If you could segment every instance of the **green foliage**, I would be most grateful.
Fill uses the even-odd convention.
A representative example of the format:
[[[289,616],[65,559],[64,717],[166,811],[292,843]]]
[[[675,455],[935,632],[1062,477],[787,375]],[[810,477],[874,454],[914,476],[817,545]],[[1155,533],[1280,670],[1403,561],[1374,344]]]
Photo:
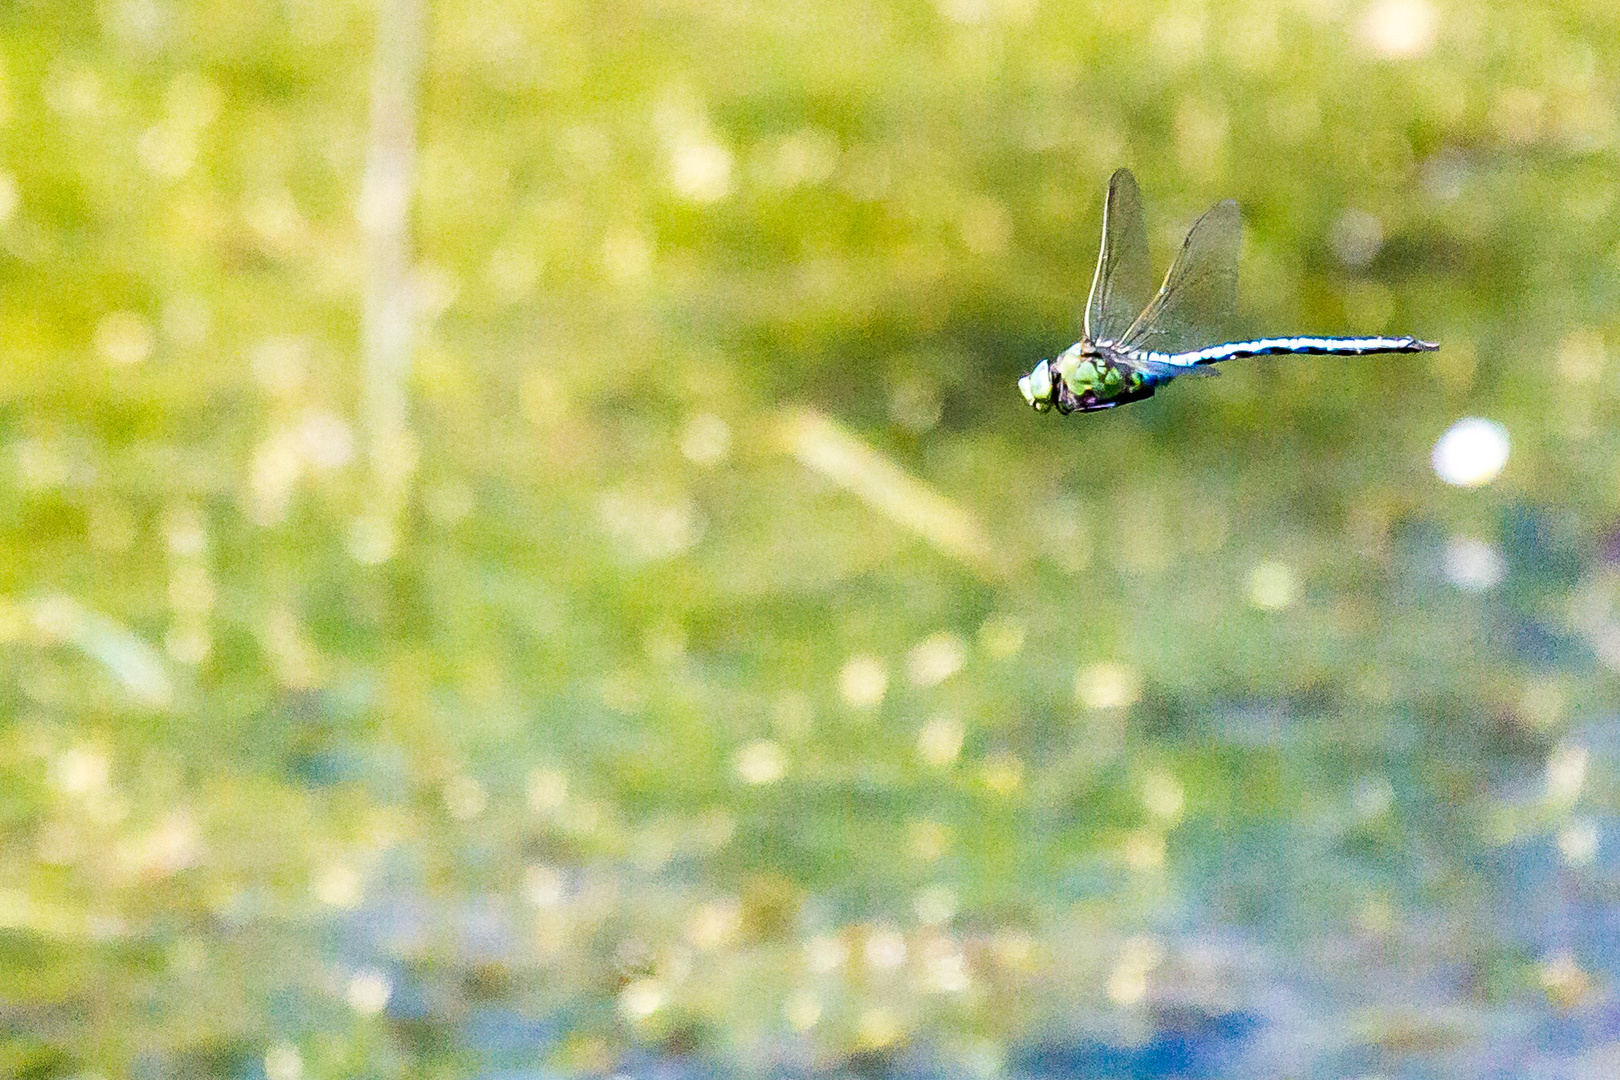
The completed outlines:
[[[1131,974],[1191,906],[1259,938],[1372,926],[1398,944],[1402,910],[1456,912],[1494,887],[1474,857],[1504,836],[1557,835],[1571,807],[1515,808],[1504,776],[1537,776],[1576,722],[1613,706],[1602,561],[1620,498],[1620,343],[1613,4],[1246,3],[438,3],[431,12],[420,83],[408,273],[418,316],[409,377],[411,446],[375,441],[364,301],[387,267],[356,218],[373,130],[369,65],[385,3],[15,4],[0,13],[0,1005],[0,1073],[121,1075],[143,1060],[164,1075],[451,1075],[475,1060],[599,1071],[635,1044],[765,1069],[803,1034],[816,1061],[871,1060],[917,1042],[977,1070],[1032,1032],[1139,1015]],[[1028,409],[1014,380],[1076,338],[1108,174],[1123,163],[1143,182],[1161,268],[1198,210],[1230,195],[1246,214],[1241,329],[1258,333],[1412,333],[1444,343],[1437,355],[1249,361],[1111,413],[1060,420]],[[1507,470],[1488,488],[1447,489],[1428,467],[1434,440],[1465,414],[1500,421],[1513,440]],[[1523,945],[1484,928],[1466,944],[1493,1001],[1534,980]],[[552,1025],[513,1050],[467,1048],[490,1002]],[[1462,540],[1482,543],[1507,576],[1481,591],[1448,582]]]

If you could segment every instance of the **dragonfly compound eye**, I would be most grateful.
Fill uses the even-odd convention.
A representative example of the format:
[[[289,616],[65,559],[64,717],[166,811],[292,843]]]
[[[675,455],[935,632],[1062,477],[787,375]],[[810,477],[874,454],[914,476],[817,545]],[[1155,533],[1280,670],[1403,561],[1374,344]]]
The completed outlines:
[[[1029,404],[1038,408],[1041,404],[1050,402],[1053,391],[1053,380],[1048,362],[1043,360],[1030,374],[1018,380],[1020,389]]]

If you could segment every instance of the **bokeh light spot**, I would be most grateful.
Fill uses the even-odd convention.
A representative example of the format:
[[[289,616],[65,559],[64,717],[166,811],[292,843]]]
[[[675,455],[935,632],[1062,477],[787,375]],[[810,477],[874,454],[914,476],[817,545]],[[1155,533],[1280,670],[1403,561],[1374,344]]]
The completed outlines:
[[[1447,581],[1465,592],[1484,592],[1499,584],[1506,572],[1505,561],[1497,548],[1488,542],[1468,537],[1454,537],[1447,544],[1443,558],[1443,571]]]
[[[643,978],[630,982],[619,994],[619,1008],[624,1015],[633,1020],[646,1020],[664,1005],[666,994],[663,986],[657,979]]]
[[[479,817],[487,806],[488,798],[484,788],[475,778],[464,774],[457,774],[445,782],[442,793],[446,808],[455,820],[468,821]]]
[[[535,254],[520,246],[506,245],[494,249],[483,269],[484,280],[500,298],[509,303],[516,303],[526,299],[531,295],[539,278],[541,263]]]
[[[569,784],[567,774],[555,768],[536,768],[530,771],[526,783],[526,798],[531,811],[538,815],[550,816],[555,814],[568,802]]]
[[[726,459],[731,447],[731,431],[725,421],[711,413],[699,413],[689,420],[680,437],[680,448],[683,455],[695,464],[706,466],[718,464]]]
[[[272,395],[285,398],[294,396],[304,387],[310,361],[310,344],[306,339],[295,337],[274,337],[262,341],[251,350],[249,356],[250,370],[256,382]]]
[[[949,942],[943,939],[935,939],[928,942],[922,952],[922,974],[919,987],[926,993],[937,994],[962,994],[972,986],[966,957]]]
[[[99,749],[88,745],[79,745],[66,750],[57,756],[50,770],[50,777],[53,784],[63,794],[73,796],[85,796],[102,790],[107,787],[110,776],[111,764],[108,756]]]
[[[279,1042],[270,1047],[264,1058],[264,1067],[267,1080],[301,1080],[304,1070],[303,1061],[296,1047],[286,1042]]]
[[[145,319],[136,313],[125,311],[116,311],[106,315],[98,323],[95,332],[95,348],[105,361],[117,367],[129,367],[146,360],[152,353],[155,343],[154,333]]]
[[[604,531],[614,543],[616,549],[626,561],[633,563],[657,561],[675,556],[697,543],[704,531],[704,524],[693,501],[683,494],[671,497],[633,490],[604,492],[598,499],[598,517]]]
[[[1180,819],[1184,807],[1185,795],[1183,786],[1173,775],[1155,770],[1144,777],[1141,790],[1141,797],[1144,808],[1151,814],[1167,824],[1173,824]]]
[[[980,767],[980,777],[986,788],[995,794],[1004,797],[1009,797],[1018,793],[1023,786],[1025,767],[1021,757],[1007,752],[997,752],[988,756]]]
[[[354,451],[354,436],[348,424],[335,414],[324,410],[310,410],[303,415],[297,432],[305,459],[313,468],[324,471],[338,468],[351,461]]]
[[[6,223],[13,217],[21,202],[21,192],[15,177],[9,172],[0,170],[0,224]]]
[[[806,966],[812,973],[825,974],[838,969],[847,962],[849,953],[848,946],[842,937],[830,935],[820,935],[812,938],[805,943],[804,949]]]
[[[1602,333],[1594,328],[1571,331],[1560,340],[1557,356],[1557,368],[1561,377],[1573,385],[1590,386],[1597,384],[1603,376],[1607,362],[1605,347]]]
[[[356,517],[350,527],[347,546],[348,552],[355,561],[364,566],[378,566],[390,560],[396,551],[398,543],[397,531],[391,515],[378,512],[367,512]]]
[[[858,1026],[858,1040],[862,1047],[871,1050],[882,1050],[894,1044],[900,1040],[904,1030],[899,1019],[891,1009],[881,1006],[875,1006],[863,1011]]]
[[[1540,982],[1549,999],[1563,1010],[1573,1008],[1586,998],[1592,987],[1592,979],[1581,967],[1570,950],[1562,950],[1544,961],[1540,970]]]
[[[1588,763],[1588,752],[1584,746],[1568,743],[1561,743],[1550,753],[1545,766],[1545,789],[1547,801],[1554,804],[1572,804],[1577,800],[1586,782]]]
[[[1384,235],[1382,222],[1374,215],[1364,210],[1350,208],[1341,213],[1331,229],[1331,243],[1340,261],[1350,268],[1359,269],[1367,267],[1377,255],[1383,244]]]
[[[1154,829],[1139,829],[1131,832],[1125,837],[1121,854],[1128,868],[1141,874],[1160,870],[1164,867],[1167,855],[1167,841],[1162,833]]]
[[[1294,572],[1287,564],[1277,561],[1266,561],[1255,566],[1250,575],[1248,592],[1250,604],[1264,611],[1280,611],[1292,605],[1297,598],[1298,586]]]
[[[959,636],[949,633],[937,633],[926,638],[909,651],[906,664],[908,677],[912,684],[921,687],[932,687],[942,682],[961,669],[966,659],[966,645]]]
[[[981,625],[978,632],[978,644],[991,657],[1000,659],[1015,655],[1022,649],[1025,639],[1025,627],[1022,621],[1010,615],[998,615],[987,618]]]
[[[845,701],[852,707],[860,709],[870,709],[880,705],[886,694],[888,682],[888,672],[886,664],[879,658],[868,656],[857,656],[848,660],[840,671],[839,680],[839,690]]]
[[[1125,1006],[1137,1004],[1146,996],[1149,974],[1162,962],[1164,955],[1164,948],[1156,939],[1146,936],[1137,936],[1126,941],[1107,981],[1107,996],[1117,1004]]]
[[[1109,709],[1129,706],[1139,698],[1141,690],[1139,675],[1132,669],[1115,663],[1100,663],[1085,668],[1078,672],[1076,680],[1076,695],[1081,704],[1090,709]]]
[[[348,984],[344,997],[351,1009],[364,1017],[379,1014],[387,1005],[393,993],[392,983],[386,975],[376,970],[367,970],[354,973]]]
[[[936,768],[944,768],[955,761],[961,750],[965,733],[961,723],[948,716],[937,716],[928,721],[921,730],[918,737],[918,754],[925,763]]]
[[[950,921],[957,912],[957,898],[955,893],[950,887],[943,885],[932,885],[918,891],[912,904],[919,923],[925,926],[940,926]]]
[[[359,872],[345,863],[333,862],[319,871],[312,882],[311,890],[316,900],[325,905],[340,909],[352,909],[358,905],[362,894],[362,878]]]
[[[907,952],[907,947],[904,937],[891,928],[881,927],[873,930],[869,933],[863,949],[863,953],[867,966],[876,971],[884,972],[895,970],[905,963]]]
[[[538,908],[554,908],[561,904],[565,895],[565,878],[557,867],[548,864],[538,863],[529,866],[525,869],[522,884],[522,895],[529,904]]]
[[[779,188],[789,188],[802,184],[820,183],[832,177],[836,170],[840,151],[835,137],[827,131],[812,127],[806,127],[782,139],[771,152],[761,155],[758,172],[766,184]]]
[[[1523,722],[1533,728],[1546,730],[1563,718],[1568,702],[1566,693],[1557,682],[1547,679],[1533,679],[1526,683],[1519,700],[1519,715]]]
[[[686,939],[695,948],[702,951],[713,951],[724,947],[733,941],[742,927],[742,908],[738,898],[727,896],[701,905],[694,911],[687,924]]]
[[[650,270],[654,254],[653,242],[640,232],[632,228],[622,228],[607,234],[602,243],[601,254],[603,268],[613,281],[622,285],[631,284],[645,277]]]
[[[1408,59],[1422,56],[1433,48],[1438,36],[1440,16],[1430,0],[1376,0],[1366,9],[1358,28],[1358,37],[1374,54],[1393,59]]]
[[[694,202],[711,203],[723,198],[730,193],[732,186],[733,158],[729,150],[715,140],[688,133],[678,136],[672,149],[670,171],[671,185],[678,193]]]
[[[914,377],[899,380],[892,389],[889,399],[889,415],[896,423],[917,434],[923,434],[934,429],[938,424],[943,414],[943,401],[938,387],[933,380],[920,377]]]
[[[808,1032],[816,1026],[822,1016],[822,1009],[819,998],[813,991],[801,990],[792,994],[787,1000],[784,1006],[784,1017],[792,1028],[799,1033]]]
[[[1600,835],[1596,825],[1589,820],[1579,819],[1570,823],[1559,832],[1557,839],[1557,845],[1563,861],[1570,866],[1582,866],[1592,863],[1596,857],[1599,846]]]
[[[1367,776],[1359,779],[1355,784],[1352,795],[1352,805],[1357,818],[1363,821],[1375,820],[1389,813],[1395,803],[1395,794],[1392,783],[1384,776]]]
[[[1435,444],[1432,454],[1433,468],[1441,480],[1454,486],[1475,487],[1489,483],[1503,470],[1509,458],[1510,444],[1506,430],[1494,421],[1478,418],[1464,418],[1451,426]]]
[[[941,857],[951,846],[954,834],[948,825],[928,819],[919,819],[908,824],[907,831],[908,846],[912,857],[922,862],[931,862]]]
[[[781,747],[772,740],[761,740],[748,744],[739,751],[735,760],[735,768],[738,775],[744,782],[753,785],[762,785],[774,783],[782,779],[786,772],[786,759]]]

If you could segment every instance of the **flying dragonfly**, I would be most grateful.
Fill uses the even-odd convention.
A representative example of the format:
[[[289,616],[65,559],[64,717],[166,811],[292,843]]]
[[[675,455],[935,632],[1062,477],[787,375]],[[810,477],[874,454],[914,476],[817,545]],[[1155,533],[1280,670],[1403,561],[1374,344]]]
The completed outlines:
[[[1084,315],[1084,337],[1053,360],[1043,360],[1017,383],[1026,401],[1038,411],[1054,409],[1063,414],[1103,410],[1150,397],[1157,389],[1180,375],[1216,375],[1213,364],[1242,357],[1284,354],[1356,355],[1434,351],[1439,345],[1412,337],[1279,337],[1211,344],[1206,328],[1212,318],[1223,319],[1235,309],[1241,218],[1235,200],[1218,202],[1195,222],[1157,293],[1143,303],[1151,288],[1151,270],[1139,189],[1130,170],[1121,168],[1113,174],[1105,204],[1101,249]]]

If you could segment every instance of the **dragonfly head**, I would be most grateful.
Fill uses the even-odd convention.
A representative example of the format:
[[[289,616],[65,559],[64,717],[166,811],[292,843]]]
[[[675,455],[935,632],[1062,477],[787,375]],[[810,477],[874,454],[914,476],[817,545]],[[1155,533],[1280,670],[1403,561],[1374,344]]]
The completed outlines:
[[[1056,390],[1053,376],[1048,361],[1042,360],[1031,373],[1018,379],[1018,386],[1027,403],[1038,411],[1044,412],[1052,407]]]

